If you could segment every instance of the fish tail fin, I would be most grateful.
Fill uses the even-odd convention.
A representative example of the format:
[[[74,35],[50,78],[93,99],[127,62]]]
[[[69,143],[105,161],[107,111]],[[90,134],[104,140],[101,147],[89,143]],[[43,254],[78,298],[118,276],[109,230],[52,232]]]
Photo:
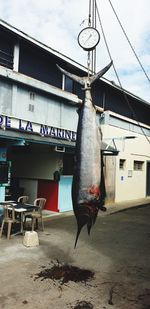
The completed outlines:
[[[62,68],[57,64],[56,64],[58,68],[60,71],[71,79],[79,83],[83,86],[84,86],[84,77],[81,77],[71,73]]]
[[[91,76],[90,79],[91,84],[97,80],[97,79],[101,77],[106,73],[113,63],[113,62],[112,60],[109,64],[100,71],[94,75]]]

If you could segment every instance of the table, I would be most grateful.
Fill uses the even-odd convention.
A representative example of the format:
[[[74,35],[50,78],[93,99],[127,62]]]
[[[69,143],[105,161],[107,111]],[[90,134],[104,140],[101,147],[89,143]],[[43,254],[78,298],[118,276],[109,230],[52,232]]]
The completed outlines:
[[[30,213],[37,209],[37,206],[36,206],[32,204],[23,203],[12,201],[7,201],[3,202],[0,202],[0,206],[1,204],[4,208],[5,205],[9,205],[9,207],[7,207],[11,210],[13,206],[16,214],[20,214],[20,231],[17,231],[19,232],[15,233],[15,235],[18,234],[24,234],[24,229],[23,225],[24,213],[28,213],[28,212]]]
[[[28,212],[30,213],[34,211],[36,208],[37,210],[37,206],[35,206],[31,204],[16,202],[18,203],[12,203],[12,204],[14,207],[16,213],[20,214],[20,224],[21,222],[20,233],[23,234],[24,232],[24,228],[23,224],[24,218],[24,213],[28,213]]]

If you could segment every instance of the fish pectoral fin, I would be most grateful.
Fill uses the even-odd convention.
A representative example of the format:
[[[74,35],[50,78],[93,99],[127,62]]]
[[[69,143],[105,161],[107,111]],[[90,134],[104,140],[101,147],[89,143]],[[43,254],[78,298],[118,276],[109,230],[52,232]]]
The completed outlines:
[[[98,209],[105,212],[106,210],[107,212],[107,208],[104,206],[102,206]]]

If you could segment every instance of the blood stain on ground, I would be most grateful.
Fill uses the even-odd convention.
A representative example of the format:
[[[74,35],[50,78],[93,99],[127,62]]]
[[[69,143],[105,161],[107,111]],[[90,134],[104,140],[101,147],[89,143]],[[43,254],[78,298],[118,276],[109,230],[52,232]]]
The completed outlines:
[[[94,277],[94,272],[93,272],[90,270],[86,269],[82,269],[78,267],[66,264],[62,264],[58,262],[56,263],[58,264],[53,264],[53,266],[49,268],[46,268],[40,271],[39,273],[35,274],[35,279],[33,280],[41,279],[41,281],[48,279],[57,280],[61,282],[61,284],[68,283],[69,281],[78,282],[82,282],[86,283],[86,282]]]
[[[80,301],[79,303],[78,301],[74,308],[75,309],[93,309],[94,308],[92,304],[90,302],[84,301]]]

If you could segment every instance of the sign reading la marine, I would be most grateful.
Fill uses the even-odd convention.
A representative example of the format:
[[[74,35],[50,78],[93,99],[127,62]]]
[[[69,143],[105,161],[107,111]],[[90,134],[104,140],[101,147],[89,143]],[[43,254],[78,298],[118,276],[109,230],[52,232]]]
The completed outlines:
[[[42,136],[44,136],[62,139],[73,141],[76,141],[76,132],[69,130],[55,127],[41,124],[38,124],[33,122],[15,118],[12,118],[8,116],[0,115],[0,128],[4,129],[8,129],[17,130],[23,133],[23,132],[26,133],[38,134]]]

